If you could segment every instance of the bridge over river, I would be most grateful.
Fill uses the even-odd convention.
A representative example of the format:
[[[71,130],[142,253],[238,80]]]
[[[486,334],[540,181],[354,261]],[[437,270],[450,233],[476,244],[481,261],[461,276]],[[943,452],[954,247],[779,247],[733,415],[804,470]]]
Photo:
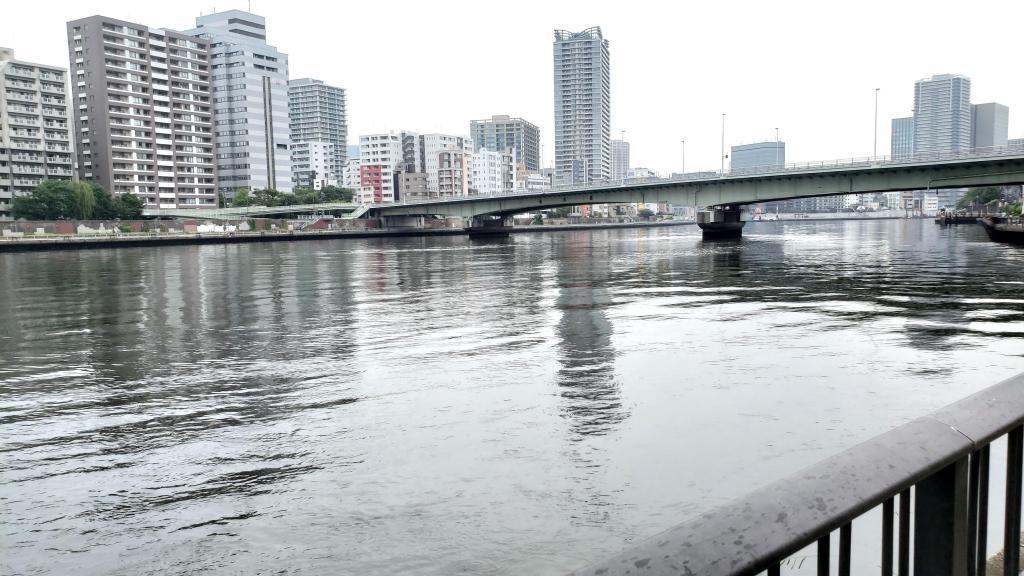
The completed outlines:
[[[614,203],[667,203],[675,205],[700,207],[698,222],[706,237],[739,237],[746,217],[744,206],[761,202],[820,196],[1016,184],[1024,183],[1024,148],[1001,147],[961,153],[919,154],[909,158],[874,157],[802,163],[718,172],[700,172],[667,179],[634,179],[621,182],[559,188],[544,192],[498,195],[478,195],[419,200],[415,199],[385,204],[332,203],[270,207],[262,206],[216,209],[147,209],[143,215],[153,217],[232,218],[318,212],[343,213],[345,218],[376,217],[393,226],[416,226],[423,218],[456,217],[471,221],[471,229],[499,231],[514,214],[578,205]]]

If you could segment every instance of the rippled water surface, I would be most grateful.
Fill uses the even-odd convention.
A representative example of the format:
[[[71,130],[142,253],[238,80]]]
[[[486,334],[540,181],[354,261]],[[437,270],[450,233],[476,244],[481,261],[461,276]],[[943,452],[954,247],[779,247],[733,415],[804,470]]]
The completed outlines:
[[[0,255],[0,574],[560,574],[1024,369],[1024,249],[991,243],[973,226],[942,228],[928,222],[878,221],[749,225],[741,242],[702,243],[694,227],[531,234],[484,242],[458,238],[382,239]]]

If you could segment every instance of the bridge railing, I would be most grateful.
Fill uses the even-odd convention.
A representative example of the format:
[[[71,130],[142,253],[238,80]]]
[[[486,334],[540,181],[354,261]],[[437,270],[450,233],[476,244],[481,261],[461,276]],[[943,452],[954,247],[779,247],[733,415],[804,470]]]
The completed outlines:
[[[1017,157],[1024,156],[1024,147],[1012,146],[998,146],[951,152],[917,153],[911,155],[894,157],[887,155],[858,157],[751,167],[734,169],[694,172],[667,178],[636,178],[617,181],[595,183],[588,185],[557,185],[548,190],[532,192],[512,192],[500,194],[440,197],[436,198],[402,198],[397,203],[378,204],[374,207],[441,203],[471,199],[498,199],[508,197],[524,198],[556,194],[583,192],[590,190],[607,190],[617,187],[627,188],[643,185],[647,186],[708,181],[731,177],[750,177],[844,168],[896,166],[945,161],[974,160],[1012,156]]]
[[[881,506],[880,545],[877,560],[882,576],[909,576],[912,566],[915,576],[985,575],[988,544],[991,443],[1007,436],[1005,499],[990,504],[1003,508],[1003,574],[1020,574],[1022,447],[1024,443],[1024,373],[856,446],[793,475],[668,530],[608,559],[572,573],[577,576],[645,575],[650,576],[689,574],[706,576],[779,575],[782,561],[809,546],[816,546],[817,575],[830,575],[832,535],[838,531],[838,575],[847,576],[851,573],[852,526],[868,512]]]

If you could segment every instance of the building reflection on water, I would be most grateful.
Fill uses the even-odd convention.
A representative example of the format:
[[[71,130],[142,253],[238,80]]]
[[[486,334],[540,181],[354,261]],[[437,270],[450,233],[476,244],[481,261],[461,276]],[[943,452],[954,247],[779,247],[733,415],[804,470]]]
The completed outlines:
[[[574,235],[561,246],[562,252],[557,259],[557,275],[558,293],[554,304],[560,314],[557,328],[560,366],[558,373],[559,394],[562,399],[561,412],[570,422],[577,439],[587,436],[604,434],[628,417],[628,412],[623,405],[619,383],[615,376],[615,350],[612,343],[613,326],[608,317],[608,308],[613,304],[609,290],[611,246],[606,242],[595,248],[592,235]]]

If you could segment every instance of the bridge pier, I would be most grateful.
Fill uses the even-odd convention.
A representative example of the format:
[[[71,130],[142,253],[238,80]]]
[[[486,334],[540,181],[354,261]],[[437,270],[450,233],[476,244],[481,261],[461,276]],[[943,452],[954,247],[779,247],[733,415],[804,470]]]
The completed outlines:
[[[697,214],[697,223],[702,231],[703,240],[728,239],[740,239],[745,222],[742,217],[742,209],[738,206],[711,206],[704,210],[700,210]]]
[[[380,220],[383,228],[423,228],[424,216],[384,216]]]
[[[490,215],[473,217],[469,220],[469,224],[466,228],[467,233],[471,238],[476,237],[507,237],[512,223],[511,217],[497,216],[491,216]]]

